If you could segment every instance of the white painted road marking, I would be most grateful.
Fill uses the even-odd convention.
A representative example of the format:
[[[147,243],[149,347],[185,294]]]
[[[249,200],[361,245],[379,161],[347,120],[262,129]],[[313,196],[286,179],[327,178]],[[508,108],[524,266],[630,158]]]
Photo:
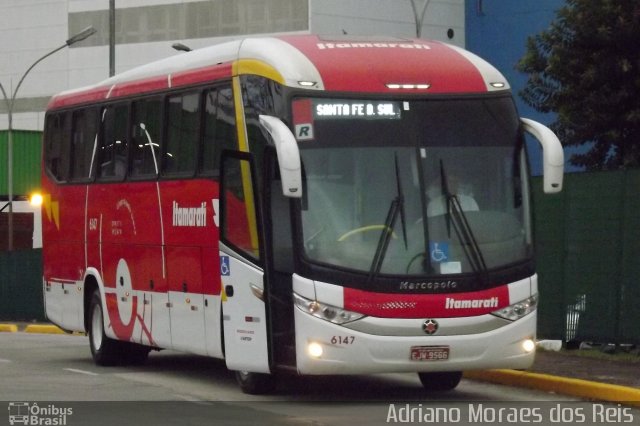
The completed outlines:
[[[67,368],[62,369],[71,372],[82,374],[94,376],[98,376],[100,374],[92,372],[78,369],[68,368]]]

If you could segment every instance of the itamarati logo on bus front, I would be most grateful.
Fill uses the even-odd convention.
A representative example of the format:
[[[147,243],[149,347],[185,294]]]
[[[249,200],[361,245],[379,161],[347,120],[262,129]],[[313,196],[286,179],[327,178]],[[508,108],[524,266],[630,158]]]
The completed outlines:
[[[447,296],[445,303],[445,309],[462,309],[485,308],[499,308],[499,297],[492,297],[484,299],[455,299]]]
[[[38,403],[20,402],[9,402],[8,407],[9,425],[18,425],[18,424],[31,426],[36,425],[63,426],[67,425],[68,417],[73,416],[73,408],[67,407],[60,407],[53,404],[47,404],[41,407]]]

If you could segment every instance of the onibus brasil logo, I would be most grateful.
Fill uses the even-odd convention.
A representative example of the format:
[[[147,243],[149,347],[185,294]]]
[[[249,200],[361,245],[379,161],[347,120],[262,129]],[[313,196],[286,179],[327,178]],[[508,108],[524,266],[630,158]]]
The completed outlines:
[[[73,413],[73,408],[59,407],[53,404],[48,404],[41,407],[38,403],[20,402],[10,402],[8,406],[9,425],[30,425],[28,426],[38,425],[62,426],[67,425],[67,420]]]

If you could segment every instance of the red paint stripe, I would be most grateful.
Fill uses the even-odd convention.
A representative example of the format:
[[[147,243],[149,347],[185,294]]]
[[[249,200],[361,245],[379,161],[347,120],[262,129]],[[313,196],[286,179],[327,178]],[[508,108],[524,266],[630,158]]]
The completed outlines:
[[[133,333],[136,322],[136,315],[138,308],[138,296],[132,296],[132,312],[128,324],[124,325],[120,318],[117,297],[118,297],[116,293],[105,293],[105,303],[112,329],[117,337],[121,340],[130,341]]]
[[[230,78],[232,74],[232,66],[230,62],[213,66],[190,70],[173,74],[171,79],[173,87],[202,83],[210,81],[214,81],[226,78]]]
[[[125,96],[145,93],[162,90],[168,88],[168,80],[167,76],[158,76],[150,78],[138,80],[130,82],[116,84],[116,85],[108,99],[110,99]]]
[[[208,82],[212,82],[231,77],[232,73],[232,67],[231,63],[226,63],[177,73],[171,76],[171,83],[172,87],[177,87]],[[117,83],[109,95],[109,99],[138,94],[143,94],[166,89],[169,87],[167,74],[128,82]],[[61,108],[78,104],[101,101],[105,99],[111,88],[109,85],[71,93],[70,94],[54,96],[48,105],[47,109]]]
[[[505,307],[509,305],[509,293],[508,286],[504,285],[483,291],[447,294],[401,294],[377,293],[344,287],[344,308],[370,316],[385,318],[440,318],[465,317],[483,315]]]
[[[61,108],[77,104],[101,101],[105,99],[111,87],[102,86],[83,91],[59,95],[54,96],[50,101],[47,107],[49,109]]]

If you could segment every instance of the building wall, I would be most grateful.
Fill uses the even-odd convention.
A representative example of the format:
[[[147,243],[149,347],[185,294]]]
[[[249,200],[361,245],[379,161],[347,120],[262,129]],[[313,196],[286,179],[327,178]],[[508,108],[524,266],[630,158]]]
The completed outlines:
[[[0,81],[8,95],[14,90],[21,76],[35,60],[64,43],[67,38],[67,0],[7,0],[0,3]],[[42,112],[50,94],[70,87],[69,74],[71,52],[66,48],[50,57],[33,69],[21,87],[15,104],[14,127],[33,130],[40,129],[43,118]],[[0,129],[7,129],[6,113],[0,116]],[[0,114],[6,111],[5,103],[0,101]]]
[[[548,125],[554,121],[554,114],[541,114],[523,102],[518,94],[525,86],[528,76],[516,70],[516,65],[521,57],[525,55],[527,38],[547,29],[555,16],[555,11],[564,5],[565,0],[466,0],[465,21],[466,35],[466,48],[484,58],[498,68],[511,84],[519,112],[521,116],[533,119]],[[541,159],[541,150],[537,143],[531,142],[528,146],[533,173],[537,175],[542,174]]]
[[[416,37],[416,25],[411,0],[313,0],[310,3],[310,12],[311,32],[318,34],[341,34],[345,32],[350,35],[385,35],[403,37]],[[465,9],[464,0],[428,0],[428,6],[423,22],[421,38],[440,40],[455,44],[461,47],[465,46]],[[425,0],[414,0],[418,13],[422,11]],[[448,30],[454,30],[451,38]]]
[[[288,32],[308,32],[330,34],[379,35],[414,37],[417,31],[410,0],[116,0],[116,74],[145,63],[180,53],[170,48],[173,42],[179,41],[195,49],[247,34],[258,34]],[[0,82],[8,92],[16,86],[21,76],[35,60],[64,43],[67,38],[91,24],[99,31],[87,40],[59,51],[39,64],[29,73],[19,91],[14,110],[14,129],[42,130],[44,120],[44,110],[50,96],[61,91],[95,83],[108,77],[108,14],[109,0],[1,0],[0,6]],[[422,31],[422,36],[451,42],[463,47],[465,41],[464,0],[430,0]],[[6,105],[0,101],[0,129],[7,128]],[[426,0],[414,0],[419,12]]]

